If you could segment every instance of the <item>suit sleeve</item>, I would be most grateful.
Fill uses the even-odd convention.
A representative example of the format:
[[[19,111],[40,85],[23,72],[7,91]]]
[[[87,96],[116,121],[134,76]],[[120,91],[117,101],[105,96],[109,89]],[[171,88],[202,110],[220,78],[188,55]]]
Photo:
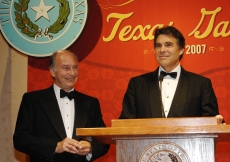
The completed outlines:
[[[90,114],[90,118],[92,123],[88,125],[90,126],[88,127],[106,127],[106,126],[103,120],[101,111],[100,106],[98,99],[94,99],[91,104],[90,107],[91,107],[88,113]],[[110,145],[106,144],[100,144],[92,142],[92,157],[91,159],[92,161],[104,155],[108,152]]]
[[[25,93],[23,97],[18,114],[15,130],[13,137],[14,147],[18,150],[31,156],[37,157],[41,159],[42,160],[48,160],[52,161],[57,142],[59,142],[52,139],[45,137],[39,137],[35,135],[34,127],[35,115],[35,110],[33,109],[33,105],[31,101],[31,97],[30,99],[28,93]]]
[[[135,101],[135,92],[133,80],[132,78],[129,82],[128,87],[123,99],[123,106],[122,111],[120,115],[119,119],[129,119],[136,118],[136,109],[135,104],[136,106]]]
[[[214,90],[212,86],[211,80],[209,79],[208,78],[206,82],[205,82],[202,94],[203,94],[202,97],[201,103],[202,109],[202,116],[215,116],[219,114],[217,100],[216,96],[214,92]]]

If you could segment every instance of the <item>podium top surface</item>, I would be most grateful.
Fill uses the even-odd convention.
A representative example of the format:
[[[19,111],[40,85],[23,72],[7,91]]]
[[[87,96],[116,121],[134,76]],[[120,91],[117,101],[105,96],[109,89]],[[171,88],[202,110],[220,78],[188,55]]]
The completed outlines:
[[[209,136],[218,135],[222,141],[230,141],[230,125],[217,125],[216,119],[215,117],[201,118],[175,118],[165,119],[159,118],[161,119],[132,119],[112,120],[112,127],[102,128],[78,128],[76,131],[76,136],[87,137],[89,136],[103,143],[114,143],[114,139],[123,138],[140,138],[161,137],[165,136],[178,137],[189,137],[193,136],[193,137],[197,136],[201,137],[202,136]]]
[[[112,127],[130,127],[155,126],[192,126],[211,125],[217,125],[217,119],[214,117],[191,117],[189,118],[154,118],[136,119],[116,119],[112,120]]]

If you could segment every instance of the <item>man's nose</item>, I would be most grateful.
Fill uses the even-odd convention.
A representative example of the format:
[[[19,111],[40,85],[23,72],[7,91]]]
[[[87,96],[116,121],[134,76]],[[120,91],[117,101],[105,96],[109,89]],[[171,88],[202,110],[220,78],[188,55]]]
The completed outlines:
[[[76,69],[70,69],[69,74],[72,75],[76,75],[77,71]]]
[[[165,50],[165,46],[162,45],[160,49],[160,52],[164,52]]]

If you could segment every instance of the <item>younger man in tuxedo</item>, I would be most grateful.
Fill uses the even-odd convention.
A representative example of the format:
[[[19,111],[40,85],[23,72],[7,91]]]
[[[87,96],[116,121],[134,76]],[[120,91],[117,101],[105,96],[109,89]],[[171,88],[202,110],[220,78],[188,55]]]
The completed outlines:
[[[210,79],[197,74],[186,71],[179,63],[183,56],[185,45],[185,39],[180,31],[174,27],[169,26],[162,28],[156,30],[154,38],[154,48],[157,62],[159,63],[159,67],[155,71],[131,78],[123,100],[123,108],[119,119],[130,118],[140,118],[181,117],[191,117],[212,116],[216,116],[220,124],[223,119],[218,110],[217,100]]]
[[[78,59],[75,54],[67,50],[63,50],[54,53],[51,57],[50,72],[54,80],[54,84],[49,88],[24,94],[20,107],[13,139],[14,141],[14,147],[18,150],[27,154],[30,156],[30,162],[83,162],[92,161],[108,152],[109,145],[98,145],[86,140],[80,138],[76,136],[76,128],[91,127],[106,127],[103,120],[98,99],[81,93],[74,90],[74,86],[78,78]]]

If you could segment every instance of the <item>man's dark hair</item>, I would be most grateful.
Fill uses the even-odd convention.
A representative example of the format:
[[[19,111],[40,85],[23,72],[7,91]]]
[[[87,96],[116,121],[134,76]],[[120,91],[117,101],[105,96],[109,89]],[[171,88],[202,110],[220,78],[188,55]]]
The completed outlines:
[[[185,39],[183,35],[179,30],[172,26],[166,26],[168,27],[159,28],[161,29],[156,29],[154,37],[154,48],[156,45],[156,39],[157,39],[159,35],[165,34],[166,35],[170,35],[177,39],[177,43],[180,49],[183,49],[185,46]],[[179,59],[181,60],[183,56],[183,54],[181,54]]]

